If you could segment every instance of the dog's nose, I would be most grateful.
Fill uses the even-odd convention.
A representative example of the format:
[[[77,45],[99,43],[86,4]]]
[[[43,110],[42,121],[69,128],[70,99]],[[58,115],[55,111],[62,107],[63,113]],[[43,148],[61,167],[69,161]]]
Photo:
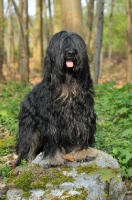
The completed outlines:
[[[73,56],[74,56],[75,52],[74,50],[70,50],[68,51],[67,52],[67,56],[70,56],[68,57]]]

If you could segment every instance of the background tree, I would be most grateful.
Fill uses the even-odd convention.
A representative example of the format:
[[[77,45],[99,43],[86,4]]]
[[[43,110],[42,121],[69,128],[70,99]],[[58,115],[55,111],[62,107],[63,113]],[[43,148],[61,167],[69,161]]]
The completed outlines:
[[[22,41],[23,43],[22,35],[21,26],[18,20],[18,47],[17,45],[18,49],[18,57],[17,68],[17,72],[20,73],[20,67],[22,64]],[[18,7],[19,13],[22,13],[22,2],[23,1],[19,0],[19,4]],[[21,15],[20,17],[21,19],[19,20],[22,20]]]
[[[14,41],[13,28],[12,13],[12,0],[8,0],[8,6],[9,4],[8,13],[8,35],[7,50],[7,63],[8,69],[10,72],[10,65],[13,61],[14,63]]]
[[[82,16],[82,12],[81,1],[79,0],[66,0],[68,1],[62,0],[62,22],[63,30],[72,31],[77,33],[83,37],[84,37],[83,22]]]
[[[127,82],[130,82],[132,77],[132,14],[131,9],[132,11],[132,5],[130,1],[131,0],[127,0],[125,1],[126,3],[126,17],[127,25],[126,29],[127,35],[127,42],[128,56],[127,54],[128,58],[128,62],[127,73]]]
[[[111,7],[109,19],[109,44],[108,59],[108,66],[107,67],[109,68],[111,64],[112,49],[112,37],[113,33],[112,35],[113,31],[112,33],[113,29],[112,27],[113,23],[113,14],[114,0],[111,0]]]
[[[22,59],[21,74],[21,81],[25,83],[29,82],[29,45],[28,30],[28,1],[26,0],[22,0],[22,26],[23,32],[24,36],[23,34],[22,50]]]
[[[94,10],[94,0],[89,0],[89,2],[86,0],[87,4],[88,15],[87,19],[86,34],[86,39],[85,39],[87,47],[90,49],[90,44],[92,36],[92,30],[93,24]]]
[[[47,22],[48,24],[47,19],[46,4],[46,0],[44,0],[43,3],[43,11],[44,15],[43,22],[43,28],[44,26],[43,31],[43,43],[44,47],[43,45],[44,56],[48,45],[48,33],[47,35],[48,31],[48,26]]]
[[[43,49],[43,45],[42,30],[43,25],[42,24],[42,0],[36,0],[36,27],[35,38],[34,53],[35,68],[39,71],[42,71],[42,65]]]
[[[54,0],[54,34],[62,30],[62,26],[61,11],[61,0]]]
[[[48,39],[49,41],[52,36],[53,34],[53,28],[52,15],[52,8],[51,10],[52,5],[52,1],[51,0],[47,0],[48,2],[48,9],[47,7],[48,11],[49,18],[48,29]]]
[[[3,0],[0,0],[0,82],[4,81],[5,80],[2,70],[3,66],[3,62],[4,50],[4,12],[3,14],[4,9],[3,4]]]
[[[21,63],[20,61],[21,66],[20,67],[21,81],[26,84],[27,83],[29,82],[29,38],[28,21],[28,1],[24,0],[22,0],[22,13],[20,14],[19,10],[14,0],[12,0],[13,5],[18,18],[21,29],[22,37],[22,41],[21,45],[22,43],[21,58]]]
[[[103,20],[104,4],[104,0],[101,0],[97,2],[97,30],[95,40],[94,58],[94,83],[98,83],[99,74],[100,68],[100,57],[102,42],[103,25]]]

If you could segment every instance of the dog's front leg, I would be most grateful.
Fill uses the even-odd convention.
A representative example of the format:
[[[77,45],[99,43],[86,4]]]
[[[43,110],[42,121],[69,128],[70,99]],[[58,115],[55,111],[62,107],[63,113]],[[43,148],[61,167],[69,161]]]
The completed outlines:
[[[66,162],[62,157],[64,153],[63,151],[63,154],[60,150],[56,150],[54,155],[51,156],[50,154],[46,156],[44,156],[44,152],[40,153],[33,161],[32,163],[38,164],[42,167],[47,168],[52,167],[63,166],[65,163]]]

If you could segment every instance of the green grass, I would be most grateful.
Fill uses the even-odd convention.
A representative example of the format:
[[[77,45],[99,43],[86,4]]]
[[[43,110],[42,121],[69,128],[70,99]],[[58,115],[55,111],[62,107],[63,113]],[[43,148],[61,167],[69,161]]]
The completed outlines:
[[[95,148],[106,152],[110,154],[117,159],[123,172],[123,176],[127,178],[131,179],[132,171],[132,85],[128,84],[124,85],[121,89],[116,88],[114,83],[107,83],[102,85],[95,85],[95,108],[97,115],[97,129],[95,137]],[[26,87],[22,84],[17,82],[10,82],[7,84],[2,86],[0,93],[0,123],[8,133],[15,138],[16,133],[18,125],[18,115],[20,107],[20,104],[25,95],[31,90],[31,86]],[[1,149],[1,154],[5,155],[10,152],[12,146],[14,146],[15,140],[14,140],[13,144],[12,141],[5,142],[6,146],[0,145]],[[4,140],[4,138],[1,139]]]

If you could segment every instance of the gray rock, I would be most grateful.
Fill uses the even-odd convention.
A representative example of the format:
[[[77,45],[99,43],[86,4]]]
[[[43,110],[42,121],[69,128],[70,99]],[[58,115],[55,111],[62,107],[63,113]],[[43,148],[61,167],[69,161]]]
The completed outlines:
[[[29,200],[48,200],[52,198],[58,197],[60,199],[64,199],[67,197],[76,195],[76,199],[96,200],[106,200],[108,194],[110,200],[124,200],[125,194],[126,189],[124,183],[123,183],[120,175],[118,171],[116,175],[119,179],[119,181],[118,182],[115,178],[111,178],[106,181],[102,181],[101,176],[102,178],[101,173],[94,171],[94,173],[90,174],[85,171],[79,172],[78,169],[81,166],[89,167],[88,168],[94,164],[100,167],[98,169],[107,168],[105,167],[116,168],[114,169],[119,168],[118,162],[110,155],[104,152],[94,149],[91,148],[91,152],[95,159],[88,162],[68,162],[67,161],[66,166],[70,167],[68,169],[59,167],[57,168],[60,172],[61,173],[60,178],[64,175],[70,178],[68,181],[65,181],[61,183],[58,183],[58,185],[54,185],[50,182],[51,183],[47,183],[45,190],[43,189],[34,189],[30,190],[30,195]],[[7,193],[7,200],[20,200],[22,195],[23,191],[22,189],[12,188],[10,188]],[[39,154],[33,163],[38,164],[42,161],[42,154]],[[45,169],[40,168],[45,171],[46,171],[46,169]],[[31,166],[29,166],[30,170]],[[50,170],[52,171],[52,167]],[[21,199],[24,200],[24,198]],[[48,168],[47,171],[48,173]]]
[[[23,190],[22,189],[18,189],[12,188],[13,189],[8,190],[7,195],[7,199],[12,200],[25,200],[25,198],[22,198],[21,195],[23,194]],[[39,189],[37,190],[32,190],[30,191],[31,195],[30,194],[29,200],[40,200],[40,199],[44,194],[45,192],[43,190]]]

